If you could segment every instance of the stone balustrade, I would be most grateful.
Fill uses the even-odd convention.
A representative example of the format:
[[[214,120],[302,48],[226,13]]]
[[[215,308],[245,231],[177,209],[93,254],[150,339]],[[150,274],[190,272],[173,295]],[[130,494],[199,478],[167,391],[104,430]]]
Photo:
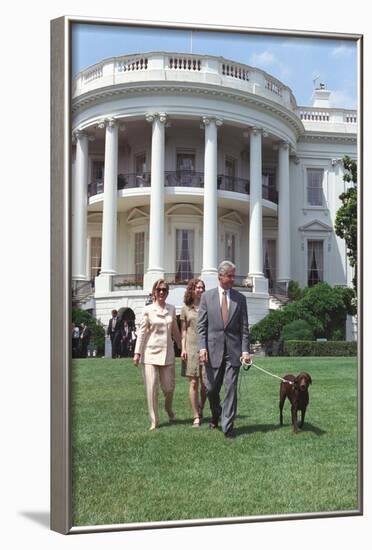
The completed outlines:
[[[78,73],[73,80],[72,87],[72,94],[75,99],[84,94],[104,87],[139,82],[164,81],[191,82],[203,84],[211,84],[223,87],[234,88],[267,98],[282,105],[292,111],[296,111],[297,107],[296,101],[290,89],[281,82],[260,69],[218,57],[203,55],[157,52],[109,58]]]
[[[303,122],[317,122],[341,124],[357,124],[357,116],[355,110],[353,113],[349,108],[348,110],[336,108],[303,107],[298,107],[297,113]]]

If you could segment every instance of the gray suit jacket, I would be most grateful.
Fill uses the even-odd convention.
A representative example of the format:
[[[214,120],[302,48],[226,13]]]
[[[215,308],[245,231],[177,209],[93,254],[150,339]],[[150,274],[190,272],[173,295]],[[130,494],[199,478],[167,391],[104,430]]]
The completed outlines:
[[[214,368],[219,368],[222,363],[224,355],[225,344],[232,366],[239,366],[242,352],[249,352],[249,339],[248,322],[246,298],[240,293],[232,288],[230,291],[230,301],[228,321],[225,327],[222,318],[218,289],[214,288],[202,294],[199,310],[198,324],[199,350],[204,349],[208,350],[209,361],[209,365]]]

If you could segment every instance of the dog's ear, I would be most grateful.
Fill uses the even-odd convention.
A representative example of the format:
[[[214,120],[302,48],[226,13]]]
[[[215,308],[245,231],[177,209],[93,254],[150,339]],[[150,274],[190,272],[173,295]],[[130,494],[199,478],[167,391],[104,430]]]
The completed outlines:
[[[312,380],[311,376],[307,373],[306,373],[308,380],[309,385],[312,384]]]

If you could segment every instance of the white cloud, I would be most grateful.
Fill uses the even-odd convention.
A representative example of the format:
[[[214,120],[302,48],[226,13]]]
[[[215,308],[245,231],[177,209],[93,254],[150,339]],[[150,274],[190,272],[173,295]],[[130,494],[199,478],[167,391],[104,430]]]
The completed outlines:
[[[289,67],[278,60],[276,56],[267,50],[260,53],[253,53],[250,57],[249,64],[261,69],[274,72],[276,77],[282,80],[286,79],[291,75],[291,71]]]
[[[258,67],[269,67],[274,65],[278,63],[277,59],[275,57],[272,53],[268,51],[263,51],[265,52],[257,53],[253,53],[250,58],[250,64],[251,64]]]
[[[342,46],[338,46],[332,49],[331,54],[332,57],[339,59],[345,57],[349,57],[351,54],[351,48],[341,45]]]

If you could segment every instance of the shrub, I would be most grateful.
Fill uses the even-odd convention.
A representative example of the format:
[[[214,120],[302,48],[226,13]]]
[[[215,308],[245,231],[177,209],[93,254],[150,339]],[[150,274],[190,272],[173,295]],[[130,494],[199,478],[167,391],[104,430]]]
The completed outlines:
[[[357,353],[357,342],[339,341],[325,341],[321,342],[297,340],[288,340],[284,342],[282,355],[291,356],[355,356]]]
[[[311,326],[307,321],[299,319],[291,322],[285,325],[282,330],[280,338],[282,342],[289,340],[304,340],[309,341],[314,340],[314,335],[313,330]]]
[[[98,355],[104,355],[105,339],[105,330],[102,324],[92,315],[87,311],[77,308],[73,308],[72,313],[72,322],[76,325],[80,326],[81,323],[85,323],[89,327],[91,331],[91,338],[90,343],[97,349]]]
[[[290,280],[288,284],[288,297],[291,301],[295,301],[299,300],[302,296],[303,292],[299,285],[297,281]]]
[[[259,341],[264,344],[270,341],[278,340],[282,331],[284,326],[296,320],[304,320],[309,324],[313,332],[315,338],[320,337],[324,337],[330,340],[335,331],[341,331],[342,336],[344,333],[345,322],[347,314],[353,315],[356,313],[354,301],[355,297],[354,289],[342,287],[332,287],[326,283],[318,283],[318,284],[303,291],[303,296],[298,300],[289,304],[281,309],[271,312],[263,319],[251,328],[251,339],[252,343]]]

